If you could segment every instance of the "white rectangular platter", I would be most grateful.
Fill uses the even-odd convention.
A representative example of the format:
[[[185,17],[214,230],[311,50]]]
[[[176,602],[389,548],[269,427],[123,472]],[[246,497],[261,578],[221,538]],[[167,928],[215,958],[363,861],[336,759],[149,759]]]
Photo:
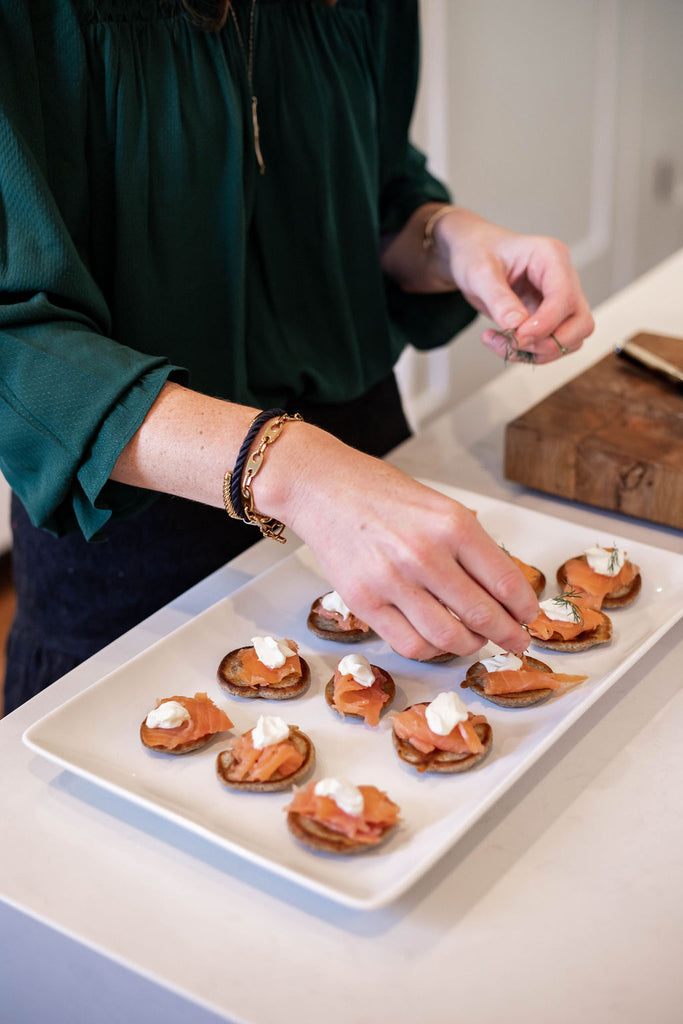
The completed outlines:
[[[312,601],[331,587],[320,575],[309,549],[302,548],[31,726],[23,740],[33,750],[96,784],[135,802],[153,814],[159,814],[226,850],[342,904],[361,909],[377,908],[393,900],[420,878],[482,815],[605,691],[683,615],[683,557],[660,549],[589,531],[575,524],[466,491],[433,485],[476,511],[483,527],[511,553],[542,570],[547,578],[546,597],[556,594],[555,571],[559,564],[596,543],[626,547],[629,558],[640,566],[644,586],[634,605],[612,611],[612,644],[575,654],[538,653],[555,671],[586,673],[589,681],[539,707],[511,710],[490,705],[459,686],[473,657],[431,667],[403,659],[377,638],[352,648],[392,674],[398,688],[393,710],[434,697],[441,690],[457,689],[472,711],[486,714],[493,730],[493,748],[487,759],[473,771],[457,776],[419,775],[396,758],[391,739],[390,712],[376,729],[338,717],[326,704],[322,692],[339,658],[351,648],[317,639],[307,631],[306,619]],[[141,746],[138,727],[158,698],[204,691],[230,714],[236,734],[253,726],[260,713],[278,713],[312,737],[318,755],[314,777],[343,776],[358,784],[372,783],[385,791],[401,807],[402,823],[384,847],[350,858],[319,855],[302,848],[287,831],[283,810],[291,797],[288,793],[252,794],[227,790],[215,777],[215,757],[232,734],[218,735],[208,748],[180,757],[154,753]],[[263,634],[295,638],[311,668],[312,685],[302,697],[280,704],[229,697],[216,683],[216,668],[225,653]]]

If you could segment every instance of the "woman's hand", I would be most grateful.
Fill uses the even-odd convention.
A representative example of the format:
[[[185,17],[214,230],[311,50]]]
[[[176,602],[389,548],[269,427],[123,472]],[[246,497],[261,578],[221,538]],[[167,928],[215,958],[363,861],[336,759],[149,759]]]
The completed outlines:
[[[594,328],[594,323],[576,271],[572,265],[567,247],[556,239],[514,233],[498,227],[467,211],[456,208],[440,218],[435,226],[434,239],[437,257],[448,270],[453,282],[476,309],[488,316],[501,331],[513,331],[520,348],[535,355],[534,362],[543,363],[578,349]],[[486,330],[482,340],[492,350],[513,360],[520,359],[509,340],[497,330]]]
[[[339,592],[349,607],[402,655],[423,660],[445,651],[467,656],[475,653],[489,639],[508,651],[520,652],[528,647],[528,635],[519,623],[533,620],[538,610],[538,601],[524,577],[506,553],[486,533],[470,510],[380,461],[359,453],[309,424],[290,424],[255,484],[255,504],[288,523],[311,548],[330,585]]]
[[[543,363],[578,349],[594,328],[594,321],[565,244],[548,237],[518,234],[499,227],[462,208],[427,204],[415,212],[399,235],[387,241],[382,256],[382,267],[408,292],[439,292],[459,288],[472,306],[492,320],[497,329],[487,329],[482,336],[483,342],[493,351],[509,360]],[[423,243],[425,226],[430,217],[442,208],[443,212],[434,225],[431,245],[425,249]]]
[[[488,640],[517,653],[528,647],[528,635],[519,623],[535,619],[539,602],[524,577],[506,553],[487,535],[471,511],[383,462],[352,449],[329,434],[306,422],[288,422],[251,485],[256,509],[287,524],[311,547],[325,576],[350,607],[400,653],[408,657],[425,659],[444,651],[470,656]],[[117,462],[111,477],[125,483],[163,491],[222,507],[223,473],[234,464],[240,444],[256,411],[205,396],[168,382]]]

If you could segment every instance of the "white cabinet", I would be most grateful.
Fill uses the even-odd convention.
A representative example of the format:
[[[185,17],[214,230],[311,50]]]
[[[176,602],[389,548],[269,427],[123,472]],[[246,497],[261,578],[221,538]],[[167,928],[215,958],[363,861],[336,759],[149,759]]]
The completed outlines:
[[[511,229],[561,237],[570,247],[591,304],[599,302],[683,245],[683,3],[676,0],[503,0],[422,0],[422,77],[413,131],[416,142],[430,154],[430,166],[449,183],[458,202]],[[408,352],[400,363],[401,384],[413,422],[420,422],[504,370],[498,359],[478,344],[482,321],[469,328],[449,350],[425,355]],[[634,332],[648,324],[634,323]]]

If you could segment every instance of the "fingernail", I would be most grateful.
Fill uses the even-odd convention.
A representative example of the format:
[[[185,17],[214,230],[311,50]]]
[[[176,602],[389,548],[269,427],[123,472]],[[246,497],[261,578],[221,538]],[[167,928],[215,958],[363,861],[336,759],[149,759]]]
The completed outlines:
[[[539,341],[539,336],[538,330],[539,322],[537,319],[526,324],[524,330],[520,334],[520,340],[526,341]]]
[[[518,311],[511,311],[502,318],[502,326],[507,329],[515,330],[522,322],[524,318],[522,314]]]

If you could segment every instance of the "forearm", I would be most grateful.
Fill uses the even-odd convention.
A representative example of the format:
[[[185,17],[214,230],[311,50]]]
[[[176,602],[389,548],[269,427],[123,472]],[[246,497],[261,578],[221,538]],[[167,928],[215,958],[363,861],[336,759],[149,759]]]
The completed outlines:
[[[354,610],[400,652],[421,659],[445,651],[473,654],[488,637],[507,650],[523,650],[528,638],[518,623],[535,617],[537,602],[520,572],[463,506],[416,482],[385,463],[355,451],[326,432],[302,421],[289,422],[271,447],[253,484],[254,504],[261,514],[283,521],[310,546],[323,574]],[[221,508],[224,472],[232,468],[256,410],[204,396],[172,383],[165,385],[143,423],[117,460],[112,476],[116,481],[175,494]]]
[[[120,454],[111,475],[111,479],[131,485],[171,494],[223,508],[223,480],[226,470],[232,470],[250,425],[259,410],[203,395],[173,382],[164,386],[139,429]],[[289,522],[297,504],[297,477],[306,475],[317,449],[343,447],[340,442],[309,424],[288,422],[277,443],[265,459],[253,487],[254,502],[259,512]]]

